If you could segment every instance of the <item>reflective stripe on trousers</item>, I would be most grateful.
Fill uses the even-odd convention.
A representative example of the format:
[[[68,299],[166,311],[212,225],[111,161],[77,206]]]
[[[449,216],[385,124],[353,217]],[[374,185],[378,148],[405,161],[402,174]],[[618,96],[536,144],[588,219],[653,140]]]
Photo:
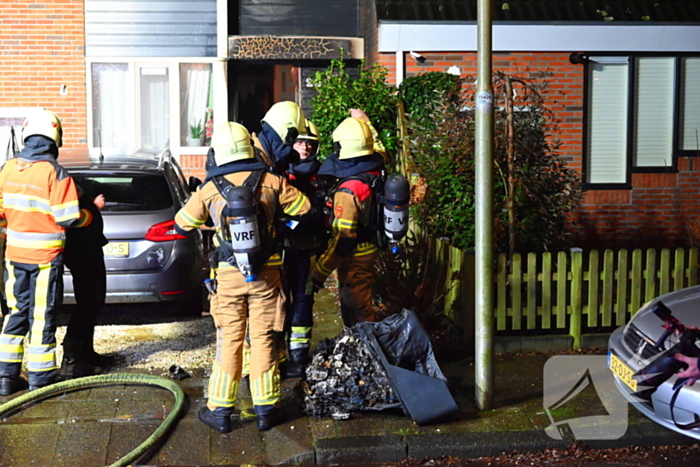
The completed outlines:
[[[310,349],[310,342],[312,335],[312,327],[308,326],[309,327],[291,326],[291,332],[289,342],[289,350]]]
[[[27,364],[29,384],[36,386],[43,386],[54,381],[57,374],[56,355],[56,315],[63,297],[63,267],[62,256],[58,255],[51,263],[38,265],[6,261],[5,280],[5,288],[10,314],[6,316],[0,336],[0,375],[16,376],[20,374],[23,355],[22,340],[29,331],[29,341],[27,351]]]

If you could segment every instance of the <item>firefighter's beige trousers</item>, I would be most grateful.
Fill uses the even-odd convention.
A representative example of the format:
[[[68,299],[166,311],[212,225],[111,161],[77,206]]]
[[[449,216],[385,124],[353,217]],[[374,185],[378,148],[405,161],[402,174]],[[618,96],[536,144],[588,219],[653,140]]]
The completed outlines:
[[[242,274],[235,268],[220,268],[217,272],[217,291],[212,313],[217,329],[217,351],[208,390],[208,407],[212,410],[219,408],[233,408],[241,375],[243,345],[247,326],[249,330],[251,347],[250,376],[251,391],[254,405],[268,405],[276,403],[281,398],[281,391],[274,332],[282,331],[284,320],[284,296],[282,290],[279,268],[264,269],[258,276],[256,281],[246,283]]]
[[[374,264],[377,254],[377,247],[369,243],[362,243],[353,251],[352,255],[344,260],[337,270],[342,315],[345,326],[350,327],[361,321],[375,322],[375,311],[372,301],[372,283],[374,276]]]

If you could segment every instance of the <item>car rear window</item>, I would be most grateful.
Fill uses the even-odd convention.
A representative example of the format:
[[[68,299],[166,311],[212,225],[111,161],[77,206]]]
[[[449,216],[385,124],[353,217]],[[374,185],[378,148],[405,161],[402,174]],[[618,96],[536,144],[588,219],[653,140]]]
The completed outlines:
[[[74,180],[85,192],[89,197],[94,197],[100,194],[104,195],[106,203],[104,211],[116,212],[125,211],[150,211],[166,209],[173,207],[173,200],[171,192],[165,177],[161,175],[147,174],[98,174],[94,175],[78,174],[72,174]]]

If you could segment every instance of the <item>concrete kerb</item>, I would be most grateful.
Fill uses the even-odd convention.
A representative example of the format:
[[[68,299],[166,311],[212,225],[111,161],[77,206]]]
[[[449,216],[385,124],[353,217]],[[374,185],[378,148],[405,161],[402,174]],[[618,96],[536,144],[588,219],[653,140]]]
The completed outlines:
[[[558,441],[549,437],[541,430],[528,430],[524,431],[500,432],[479,432],[433,435],[408,435],[405,439],[407,446],[407,456],[416,459],[428,457],[452,456],[466,459],[486,456],[497,455],[514,451],[537,451],[555,447],[564,447],[569,443],[562,441]]]
[[[572,441],[551,439],[543,430],[526,430],[522,431],[454,433],[447,434],[364,436],[321,439],[315,442],[316,465],[377,463],[382,462],[398,462],[406,458],[420,459],[450,456],[468,459],[490,456],[496,456],[513,452],[536,452],[554,448],[565,449]],[[625,436],[615,440],[583,440],[580,442],[593,449],[621,448],[632,446],[693,445],[697,441],[649,422],[638,426],[630,426]]]
[[[396,462],[407,458],[407,446],[401,435],[382,435],[378,436],[354,436],[338,438],[326,438],[317,440],[315,444],[316,465],[378,463],[385,462]]]

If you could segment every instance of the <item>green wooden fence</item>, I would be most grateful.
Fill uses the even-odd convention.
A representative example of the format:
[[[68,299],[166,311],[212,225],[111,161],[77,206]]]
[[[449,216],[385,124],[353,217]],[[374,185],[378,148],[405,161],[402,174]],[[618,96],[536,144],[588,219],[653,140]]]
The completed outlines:
[[[499,255],[494,270],[494,317],[497,331],[540,330],[561,329],[574,338],[574,348],[579,348],[582,329],[623,326],[643,304],[656,297],[675,290],[697,285],[698,273],[698,250],[678,248],[674,251],[667,249],[632,250],[573,252],[515,254],[510,261],[508,255]],[[446,284],[445,310],[457,323],[469,329],[469,322],[473,317],[473,256],[441,242],[435,242],[436,267],[446,267]]]

